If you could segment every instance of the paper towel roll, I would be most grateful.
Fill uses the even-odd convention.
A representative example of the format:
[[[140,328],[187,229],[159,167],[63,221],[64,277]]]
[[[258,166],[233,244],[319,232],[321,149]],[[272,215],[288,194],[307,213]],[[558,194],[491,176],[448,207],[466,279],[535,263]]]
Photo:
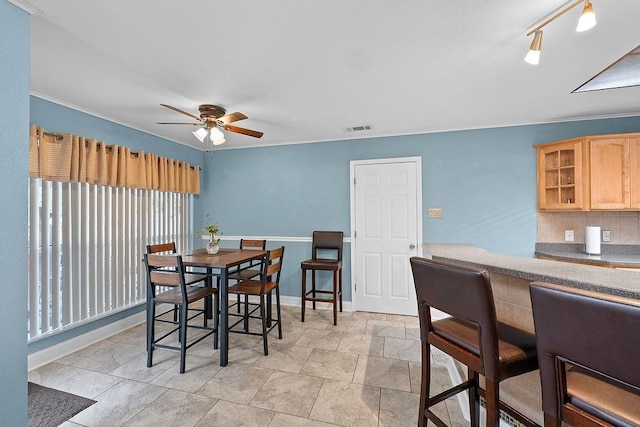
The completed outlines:
[[[600,232],[601,228],[596,226],[587,226],[585,235],[586,253],[592,255],[598,255],[601,253],[600,238]]]

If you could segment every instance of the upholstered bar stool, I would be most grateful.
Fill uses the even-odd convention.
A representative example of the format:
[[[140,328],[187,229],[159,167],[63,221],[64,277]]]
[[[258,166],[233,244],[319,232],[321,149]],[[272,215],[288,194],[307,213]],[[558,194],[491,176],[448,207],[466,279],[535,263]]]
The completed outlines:
[[[542,406],[546,427],[559,427],[564,422],[574,426],[640,426],[640,340],[638,336],[640,329],[640,300],[609,295],[545,283],[533,283],[530,288],[539,359],[542,390]]]
[[[337,305],[339,301],[340,313],[343,309],[342,304],[342,264],[343,242],[343,231],[314,231],[312,242],[312,258],[301,263],[302,275],[302,288],[301,295],[302,299],[301,316],[301,321],[304,322],[306,301],[312,301],[312,308],[316,310],[316,302],[328,302],[333,304],[333,323],[337,326]],[[327,290],[320,290],[316,288],[316,271],[333,271],[333,287],[331,291]],[[320,251],[328,251],[336,253],[336,258],[322,258],[318,256]],[[306,281],[307,270],[311,270],[312,280],[312,288],[307,292]],[[319,297],[318,294],[327,294],[332,296],[329,298]]]
[[[431,407],[464,390],[469,390],[471,426],[478,426],[480,415],[480,394],[484,391],[486,402],[486,426],[498,427],[500,419],[499,383],[506,379],[538,369],[534,335],[497,321],[490,280],[487,271],[459,266],[412,256],[411,263],[417,296],[422,346],[422,377],[418,426],[426,426],[428,419],[438,426],[444,426],[444,422],[431,411]],[[429,396],[432,345],[444,352],[468,367],[468,380],[433,397]],[[439,320],[432,321],[430,311],[431,306],[452,316]],[[485,376],[486,390],[480,388],[479,375]],[[516,418],[525,419],[521,414],[510,412]],[[504,407],[506,413],[511,410]]]

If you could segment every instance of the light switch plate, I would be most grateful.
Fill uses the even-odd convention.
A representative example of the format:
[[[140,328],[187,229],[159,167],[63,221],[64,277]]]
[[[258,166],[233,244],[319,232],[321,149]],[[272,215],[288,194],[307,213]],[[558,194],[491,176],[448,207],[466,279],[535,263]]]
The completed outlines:
[[[569,242],[573,242],[574,240],[574,230],[565,230],[565,241]]]
[[[605,242],[610,242],[611,240],[611,235],[609,230],[603,230],[602,233],[602,241]]]

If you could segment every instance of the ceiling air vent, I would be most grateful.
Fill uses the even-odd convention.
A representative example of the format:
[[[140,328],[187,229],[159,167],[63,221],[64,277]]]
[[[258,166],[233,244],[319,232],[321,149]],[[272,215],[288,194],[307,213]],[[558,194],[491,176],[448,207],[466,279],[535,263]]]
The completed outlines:
[[[346,129],[350,132],[354,132],[367,131],[372,129],[372,126],[370,125],[362,125],[360,126],[349,127]]]

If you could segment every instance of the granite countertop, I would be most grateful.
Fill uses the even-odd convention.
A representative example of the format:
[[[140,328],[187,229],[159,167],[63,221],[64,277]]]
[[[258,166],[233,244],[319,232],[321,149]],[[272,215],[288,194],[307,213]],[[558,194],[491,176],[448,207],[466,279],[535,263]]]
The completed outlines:
[[[443,244],[427,243],[423,245],[425,256],[438,260],[447,261],[478,268],[483,268],[491,272],[517,277],[525,280],[549,282],[609,294],[640,299],[640,272],[614,269],[589,265],[560,262],[552,260],[503,255],[493,253],[472,245],[458,244]]]
[[[536,248],[535,252],[536,256],[570,262],[579,262],[612,267],[640,268],[640,245],[601,245],[601,255],[592,255],[586,254],[584,244],[568,243],[536,243]]]

